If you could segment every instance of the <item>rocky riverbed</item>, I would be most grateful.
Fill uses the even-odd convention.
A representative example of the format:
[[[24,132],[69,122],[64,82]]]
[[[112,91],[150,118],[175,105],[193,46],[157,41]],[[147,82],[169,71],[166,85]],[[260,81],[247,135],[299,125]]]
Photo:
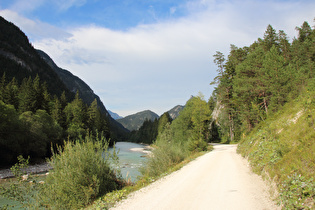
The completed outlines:
[[[24,171],[28,174],[35,174],[48,172],[48,171],[53,168],[47,163],[43,163],[39,164],[31,165],[30,166],[22,170],[23,171]],[[0,172],[0,179],[10,178],[14,177],[14,176],[10,169],[1,169]]]

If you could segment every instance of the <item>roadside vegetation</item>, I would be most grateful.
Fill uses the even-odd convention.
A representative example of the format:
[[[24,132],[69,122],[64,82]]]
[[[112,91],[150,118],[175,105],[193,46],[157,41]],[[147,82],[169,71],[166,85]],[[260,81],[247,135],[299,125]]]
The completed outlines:
[[[193,97],[188,101],[178,117],[172,123],[164,121],[164,124],[159,126],[160,127],[158,136],[154,144],[153,157],[148,159],[146,166],[142,172],[145,176],[154,177],[158,176],[177,164],[178,164],[194,153],[209,150],[208,142],[210,141],[208,125],[210,118],[210,110],[208,105],[201,94],[199,96]]]
[[[286,104],[280,111],[276,113],[264,122],[260,124],[250,133],[244,136],[238,147],[238,151],[250,161],[252,167],[255,172],[264,176],[271,181],[277,184],[278,188],[279,203],[286,209],[311,209],[315,207],[315,161],[315,105],[315,80],[305,91],[300,97]]]
[[[219,133],[223,142],[239,142],[238,152],[248,159],[254,171],[264,176],[272,182],[276,184],[275,189],[279,203],[285,209],[315,209],[315,187],[315,140],[315,115],[315,97],[315,82],[314,78],[315,60],[315,29],[312,29],[308,23],[304,22],[301,27],[297,27],[298,36],[290,43],[284,31],[277,32],[270,24],[262,37],[248,47],[239,48],[233,45],[227,58],[219,51],[214,56],[214,61],[218,66],[218,75],[212,84],[217,85],[212,97],[216,104],[213,116],[219,126]]]

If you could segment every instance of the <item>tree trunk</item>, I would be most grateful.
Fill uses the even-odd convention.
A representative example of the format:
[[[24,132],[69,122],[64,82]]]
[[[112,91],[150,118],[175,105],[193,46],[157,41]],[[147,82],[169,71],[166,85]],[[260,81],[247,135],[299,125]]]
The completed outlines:
[[[233,121],[230,112],[229,115],[229,120],[230,124],[229,122],[230,126],[229,124],[230,130],[230,141],[231,143],[234,139],[233,126],[234,128],[233,123]]]

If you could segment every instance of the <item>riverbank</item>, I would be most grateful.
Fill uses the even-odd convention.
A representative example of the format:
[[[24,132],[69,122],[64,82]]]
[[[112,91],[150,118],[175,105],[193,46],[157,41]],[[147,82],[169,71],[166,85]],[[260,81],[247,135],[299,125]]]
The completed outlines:
[[[147,145],[146,146],[139,148],[132,148],[128,150],[135,152],[140,152],[145,154],[149,156],[150,154],[151,156],[153,148],[151,146]]]
[[[47,163],[41,163],[39,164],[31,165],[27,167],[27,168],[23,170],[28,174],[36,174],[43,173],[47,172],[53,168]],[[146,145],[143,147],[138,147],[130,148],[129,150],[133,152],[143,153],[146,155],[144,156],[149,156],[152,152],[151,150],[154,148],[150,147],[152,146]],[[2,179],[13,178],[14,176],[9,167],[5,169],[0,169],[0,179]]]
[[[39,164],[31,165],[24,169],[22,171],[28,174],[36,174],[43,173],[47,172],[53,168],[47,163],[43,163]],[[0,179],[13,178],[14,176],[10,169],[1,169],[0,172]]]

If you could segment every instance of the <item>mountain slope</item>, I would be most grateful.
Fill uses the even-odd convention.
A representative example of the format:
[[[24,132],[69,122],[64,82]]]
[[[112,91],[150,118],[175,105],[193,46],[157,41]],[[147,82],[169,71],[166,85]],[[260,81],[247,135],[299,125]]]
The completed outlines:
[[[57,66],[51,58],[44,52],[40,50],[37,50],[38,53],[46,62],[58,75],[59,77],[63,82],[69,90],[75,94],[78,90],[79,91],[80,97],[85,103],[89,105],[96,99],[99,107],[102,111],[107,113],[107,111],[105,107],[100,99],[86,83],[81,79],[70,72]]]
[[[24,78],[30,77],[34,78],[38,75],[42,83],[46,82],[48,91],[51,96],[57,95],[59,98],[64,91],[66,95],[69,102],[74,98],[74,93],[78,90],[80,93],[80,97],[85,103],[89,105],[96,99],[101,110],[104,113],[109,117],[110,121],[111,138],[116,140],[124,138],[128,132],[122,125],[110,117],[105,107],[97,95],[95,95],[92,89],[83,81],[66,70],[59,68],[47,54],[41,51],[34,49],[27,37],[18,27],[11,23],[0,17],[0,30],[1,28],[0,37],[0,78],[5,73],[6,81],[11,81],[13,76],[20,84]]]
[[[242,155],[248,158],[255,172],[259,174],[266,175],[277,184],[280,199],[285,209],[313,209],[315,206],[315,184],[314,180],[315,174],[315,114],[315,79],[309,86],[308,90],[301,94],[299,98],[286,104],[279,112],[270,117],[264,122],[260,123],[252,132],[247,135],[243,135],[243,139],[239,145],[238,150]]]
[[[134,130],[138,130],[141,126],[145,120],[149,120],[153,121],[159,117],[157,114],[149,110],[144,110],[146,111],[139,112],[135,114],[127,116],[124,118],[116,120],[123,125],[126,128],[131,131]]]
[[[170,110],[168,112],[171,117],[173,120],[179,116],[180,112],[180,111],[184,109],[184,106],[180,105],[178,105],[176,106]]]
[[[109,110],[108,109],[108,113],[112,116],[111,117],[116,120],[119,119],[124,118],[118,115],[118,114],[113,112]]]
[[[29,77],[35,78],[37,74],[40,77],[41,81],[45,81],[47,83],[47,87],[50,94],[60,96],[64,90],[68,99],[73,98],[74,94],[72,94],[58,76],[46,62],[41,58],[33,47],[30,43],[26,35],[17,27],[13,24],[0,17],[0,30],[1,28],[0,37],[0,77],[5,73],[6,79],[7,81],[11,81],[13,77],[20,83],[24,78]]]
[[[47,63],[58,75],[61,80],[63,81],[66,86],[71,92],[75,93],[79,90],[80,97],[85,103],[89,105],[96,99],[97,101],[98,106],[103,113],[106,113],[106,115],[110,120],[111,135],[114,139],[115,141],[122,140],[124,139],[128,132],[129,131],[122,126],[122,125],[112,118],[106,109],[104,105],[100,99],[86,83],[78,77],[74,75],[70,72],[57,66],[51,58],[44,52],[40,50],[36,50],[39,54]]]

